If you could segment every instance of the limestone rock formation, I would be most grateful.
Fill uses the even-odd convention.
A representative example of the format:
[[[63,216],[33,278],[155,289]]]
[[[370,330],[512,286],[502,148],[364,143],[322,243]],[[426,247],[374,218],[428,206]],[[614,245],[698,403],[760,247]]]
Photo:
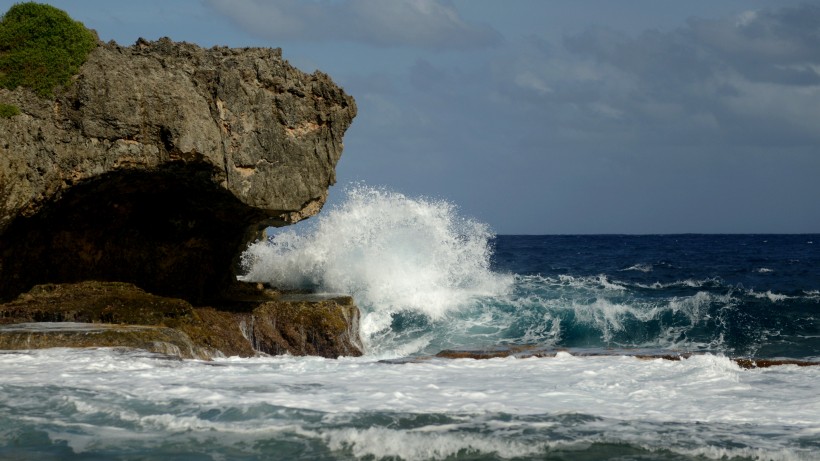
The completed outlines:
[[[110,43],[98,45],[69,86],[57,92],[54,99],[42,99],[27,89],[0,90],[0,101],[20,107],[21,114],[0,119],[0,300],[10,300],[38,284],[104,280],[129,282],[158,295],[179,297],[200,306],[219,297],[235,278],[234,269],[243,246],[263,227],[289,224],[317,213],[326,199],[328,185],[335,183],[334,170],[342,151],[342,137],[356,113],[355,101],[321,72],[306,74],[289,65],[276,49],[203,48],[163,39],[155,42],[140,40],[131,48]]]
[[[326,357],[357,356],[363,353],[358,331],[359,311],[348,296],[287,295],[257,287],[245,287],[241,296],[235,296],[230,310],[193,306],[184,300],[153,295],[127,283],[88,281],[74,284],[53,284],[39,285],[10,302],[0,305],[0,348],[9,350],[54,347],[129,347],[186,358],[208,359],[221,356],[253,356],[259,354],[317,355]]]

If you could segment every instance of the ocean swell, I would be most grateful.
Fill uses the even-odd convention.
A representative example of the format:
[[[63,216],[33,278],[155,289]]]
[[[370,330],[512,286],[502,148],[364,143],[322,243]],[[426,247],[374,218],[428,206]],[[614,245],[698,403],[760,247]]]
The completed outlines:
[[[360,330],[368,356],[390,357],[435,354],[443,349],[527,345],[579,348],[648,348],[745,356],[815,358],[817,290],[788,283],[788,266],[770,260],[764,264],[775,269],[760,278],[761,261],[734,261],[732,266],[695,260],[705,249],[696,236],[680,251],[672,238],[649,236],[635,239],[627,248],[621,236],[592,236],[580,242],[558,236],[494,236],[485,224],[460,216],[456,207],[447,201],[408,197],[396,192],[362,186],[349,188],[345,202],[321,214],[311,227],[280,231],[271,238],[251,245],[243,256],[247,281],[265,282],[282,289],[303,289],[352,295],[362,311]],[[657,261],[650,264],[626,266],[621,261]]]

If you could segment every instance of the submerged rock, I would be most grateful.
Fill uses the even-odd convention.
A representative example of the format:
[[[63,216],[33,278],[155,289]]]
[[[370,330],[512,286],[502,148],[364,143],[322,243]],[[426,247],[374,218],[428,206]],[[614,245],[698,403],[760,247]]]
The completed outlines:
[[[286,295],[252,286],[244,286],[231,305],[211,307],[194,307],[188,301],[149,294],[129,283],[85,281],[80,283],[39,285],[11,302],[0,304],[0,349],[23,349],[57,347],[129,347],[187,358],[207,359],[220,356],[251,356],[263,354],[317,355],[326,357],[357,356],[363,353],[358,331],[359,312],[350,297],[317,297],[313,295]]]
[[[43,99],[28,89],[0,90],[0,101],[20,107],[20,114],[0,121],[0,300],[9,300],[39,284],[102,280],[130,282],[156,294],[184,299],[200,306],[213,301],[233,282],[238,255],[250,239],[264,227],[286,225],[316,214],[325,202],[328,186],[335,182],[335,166],[342,152],[342,137],[356,113],[355,101],[321,72],[306,75],[283,60],[279,49],[213,47],[209,49],[163,39],[152,43],[141,39],[131,48],[102,43],[92,51],[69,87],[58,90],[52,99]]]
[[[471,359],[480,360],[509,357],[524,358],[545,358],[556,357],[560,352],[577,357],[615,357],[628,356],[643,360],[654,360],[659,359],[673,361],[678,361],[692,357],[698,353],[680,351],[657,349],[623,348],[557,348],[535,345],[509,345],[483,348],[479,349],[450,349],[441,351],[433,357],[443,359]],[[770,358],[736,357],[730,359],[742,368],[764,368],[783,365],[810,366],[820,366],[820,361]],[[413,358],[412,360],[425,360],[430,358]]]

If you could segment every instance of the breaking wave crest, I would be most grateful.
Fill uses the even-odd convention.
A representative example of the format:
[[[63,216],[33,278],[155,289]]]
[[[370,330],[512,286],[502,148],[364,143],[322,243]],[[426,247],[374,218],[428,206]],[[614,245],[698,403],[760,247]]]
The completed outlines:
[[[459,215],[457,208],[448,201],[409,197],[396,192],[364,186],[355,186],[347,190],[346,200],[340,205],[322,213],[312,227],[305,232],[286,230],[265,241],[252,244],[243,255],[242,260],[246,273],[243,280],[268,283],[281,289],[311,289],[324,292],[351,294],[365,313],[362,323],[362,335],[369,336],[388,327],[395,312],[408,312],[421,314],[434,321],[465,306],[476,297],[503,295],[512,286],[512,276],[496,274],[490,270],[491,246],[490,242],[494,235],[485,224]]]
[[[578,254],[553,265],[554,252],[548,247],[509,251],[510,245],[532,245],[540,240],[505,236],[495,237],[485,224],[460,216],[456,207],[447,201],[408,197],[388,190],[359,186],[350,188],[343,203],[322,213],[311,226],[279,232],[272,238],[252,244],[243,255],[247,281],[265,282],[282,289],[308,289],[320,292],[352,294],[362,312],[360,332],[368,354],[385,357],[434,354],[444,349],[530,344],[552,347],[591,347],[656,348],[743,355],[813,357],[813,313],[820,297],[816,291],[764,285],[748,287],[722,277],[721,272],[677,269],[670,274],[666,263],[635,265],[584,273],[570,268]],[[498,263],[512,253],[529,267],[520,271],[514,262]],[[512,268],[522,273],[494,273],[493,267]],[[499,252],[493,260],[493,250],[498,246]],[[596,253],[608,254],[603,246]]]

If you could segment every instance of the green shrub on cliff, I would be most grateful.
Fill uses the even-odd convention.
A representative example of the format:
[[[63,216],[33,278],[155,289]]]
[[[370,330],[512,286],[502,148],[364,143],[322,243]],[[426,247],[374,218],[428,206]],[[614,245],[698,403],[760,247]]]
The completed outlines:
[[[88,54],[97,44],[97,37],[81,23],[70,18],[67,13],[51,6],[31,2],[15,4],[0,19],[0,86],[11,89],[21,86],[30,88],[42,96],[50,96],[56,86],[66,85],[85,61]]]
[[[19,108],[13,105],[6,104],[4,103],[0,103],[0,118],[10,118],[14,116],[19,114],[20,112]]]

